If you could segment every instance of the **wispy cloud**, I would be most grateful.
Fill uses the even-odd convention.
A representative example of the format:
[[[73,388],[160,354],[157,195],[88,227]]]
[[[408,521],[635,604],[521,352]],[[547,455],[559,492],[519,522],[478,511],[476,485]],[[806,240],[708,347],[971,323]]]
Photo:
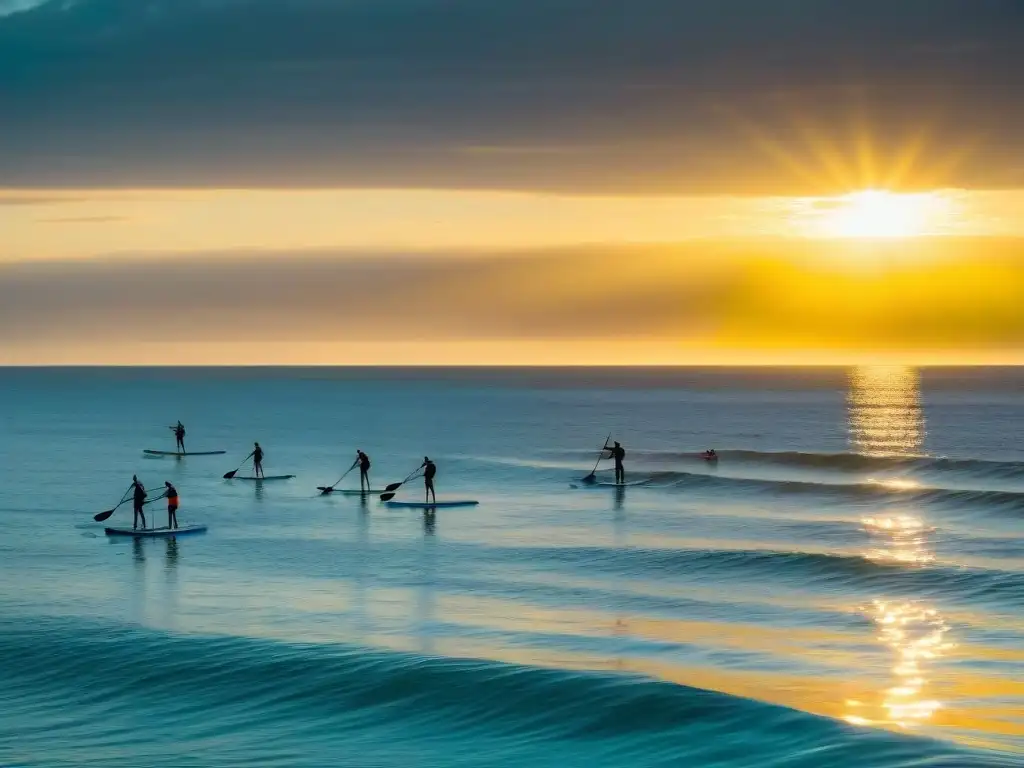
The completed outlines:
[[[94,224],[128,221],[130,217],[109,215],[100,215],[96,216],[63,217],[45,218],[37,220],[42,223],[59,224]]]
[[[83,197],[48,194],[34,194],[30,195],[6,194],[0,189],[0,207],[7,206],[25,206],[48,205],[71,203],[80,202],[88,199]]]
[[[11,264],[0,267],[0,345],[41,345],[178,343],[178,360],[188,362],[189,346],[207,343],[412,343],[424,346],[502,340],[536,344],[641,340],[725,350],[870,351],[962,351],[1019,348],[1024,344],[1024,315],[1018,308],[1024,285],[1021,241],[933,240],[909,247],[904,244],[838,245],[807,243],[565,249],[474,259],[418,254],[366,256],[288,253],[277,258],[231,253],[186,260],[175,256],[68,263]],[[899,266],[913,260],[914,270]]]

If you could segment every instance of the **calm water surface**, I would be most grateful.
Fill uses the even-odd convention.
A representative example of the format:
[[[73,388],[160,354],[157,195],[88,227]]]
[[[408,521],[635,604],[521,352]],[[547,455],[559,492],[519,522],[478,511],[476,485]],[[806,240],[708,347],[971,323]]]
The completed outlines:
[[[0,766],[870,766],[1024,766],[1024,371],[874,368],[853,370],[509,371],[434,370],[2,370],[0,379]],[[438,498],[478,498],[477,508],[442,510],[432,517],[354,497],[317,495],[349,466],[358,447],[372,455],[374,486],[402,479],[428,454],[438,462]],[[151,490],[170,479],[182,495],[179,521],[207,523],[207,534],[160,541],[109,538],[91,516],[117,502],[135,472]],[[626,445],[628,478],[650,483],[626,489],[571,487],[592,465],[607,433]],[[296,474],[296,480],[258,485],[221,479],[251,450],[255,439],[265,448],[267,474]],[[190,450],[227,450],[223,457],[145,458],[141,449],[174,449],[168,425],[181,418]],[[710,446],[722,456],[716,467],[698,458]],[[131,510],[121,507],[110,524],[131,524]],[[398,497],[417,500],[423,489],[416,481]],[[159,502],[147,514],[164,521]]]

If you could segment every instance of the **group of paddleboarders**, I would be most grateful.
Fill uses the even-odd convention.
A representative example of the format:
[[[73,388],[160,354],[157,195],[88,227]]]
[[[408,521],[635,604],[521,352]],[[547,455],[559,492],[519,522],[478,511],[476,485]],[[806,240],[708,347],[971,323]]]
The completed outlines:
[[[143,529],[148,528],[144,512],[144,506],[147,502],[147,492],[144,486],[137,476],[133,475],[132,485],[130,490],[133,495],[133,530],[137,530],[139,521],[141,519]],[[176,514],[179,504],[178,492],[172,483],[165,481],[163,494],[149,501],[156,501],[162,498],[167,498],[168,529],[178,529]]]
[[[433,461],[425,455],[423,462],[417,470],[422,470],[425,483],[425,502],[429,502],[432,496],[436,503],[436,493],[434,487],[434,479],[437,469]],[[369,493],[371,489],[369,474],[371,463],[369,456],[362,449],[357,449],[357,457],[353,467],[358,466],[360,470],[360,490]]]

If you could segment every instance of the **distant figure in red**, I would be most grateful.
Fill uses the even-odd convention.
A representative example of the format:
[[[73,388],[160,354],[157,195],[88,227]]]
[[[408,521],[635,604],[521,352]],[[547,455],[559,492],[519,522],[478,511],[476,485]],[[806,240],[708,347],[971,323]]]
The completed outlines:
[[[179,498],[175,487],[169,481],[165,481],[165,485],[166,489],[164,494],[167,499],[168,507],[168,528],[178,529],[178,525],[176,517],[176,512],[179,505]]]

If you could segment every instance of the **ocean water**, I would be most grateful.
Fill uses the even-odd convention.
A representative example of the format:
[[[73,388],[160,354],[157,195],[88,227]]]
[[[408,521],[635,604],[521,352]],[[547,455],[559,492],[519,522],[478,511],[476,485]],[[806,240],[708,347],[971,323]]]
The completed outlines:
[[[0,370],[0,766],[861,766],[1024,766],[1024,370],[867,368],[850,370],[544,370],[126,369]],[[353,497],[317,495],[350,464],[358,447],[372,455],[374,485],[401,480],[428,454],[438,462],[438,498],[475,498],[480,506],[424,514]],[[206,522],[208,533],[166,540],[111,539],[91,516],[116,504],[135,472],[151,490],[170,479],[181,493],[180,522]],[[628,479],[650,482],[625,489],[579,486],[607,433],[625,445]],[[256,441],[264,445],[267,474],[296,474],[292,481],[260,484],[224,480]],[[168,423],[184,421],[190,450],[227,450],[223,457],[145,458],[141,449],[174,449]],[[711,466],[696,454],[716,447],[722,460]],[[398,498],[419,499],[423,486],[413,481]],[[109,523],[130,524],[131,511],[122,506]],[[158,502],[147,516],[164,521]]]

